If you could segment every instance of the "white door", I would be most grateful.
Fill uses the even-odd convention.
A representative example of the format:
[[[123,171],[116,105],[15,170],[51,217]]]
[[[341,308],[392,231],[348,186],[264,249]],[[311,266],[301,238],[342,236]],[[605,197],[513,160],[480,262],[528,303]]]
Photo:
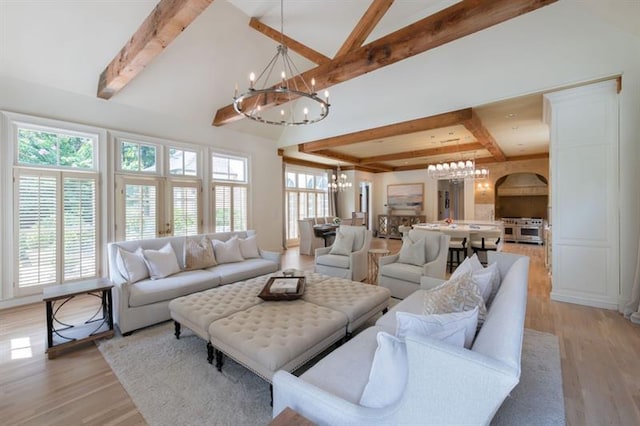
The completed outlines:
[[[551,299],[611,309],[616,309],[619,291],[619,256],[618,129],[618,99],[615,80],[561,91],[545,95],[545,115],[550,126],[550,169],[552,200],[552,242],[553,246]]]

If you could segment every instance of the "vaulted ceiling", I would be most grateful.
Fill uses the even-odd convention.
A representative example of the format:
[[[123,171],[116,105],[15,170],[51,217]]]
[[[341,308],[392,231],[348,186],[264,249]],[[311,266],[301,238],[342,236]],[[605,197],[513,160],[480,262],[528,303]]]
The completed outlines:
[[[332,90],[332,113],[313,129],[285,129],[231,118],[218,120],[226,128],[279,141],[283,155],[317,163],[350,165],[369,171],[401,170],[421,167],[430,162],[472,157],[481,162],[540,156],[548,152],[548,131],[541,120],[541,93],[490,103],[474,104],[465,101],[465,89],[452,88],[446,98],[424,97],[438,81],[428,77],[434,69],[473,75],[474,61],[487,61],[503,48],[495,40],[478,51],[477,46],[451,62],[460,46],[500,33],[502,27],[523,19],[543,25],[536,15],[556,6],[553,0],[482,1],[430,0],[418,1],[398,0],[302,1],[284,0],[284,27],[286,35],[300,44],[294,57],[298,68]],[[89,96],[109,98],[106,102],[126,104],[197,123],[211,123],[213,118],[228,111],[235,84],[243,85],[250,71],[262,69],[274,52],[276,44],[269,36],[269,28],[280,29],[280,2],[276,0],[200,0],[127,2],[90,0],[81,2],[0,2],[1,27],[0,74]],[[590,0],[578,3],[585,11],[638,37],[639,6],[630,2],[616,2],[614,7],[602,7],[603,1]],[[148,24],[166,22],[161,29]],[[155,9],[156,16],[144,22]],[[56,25],[71,20],[74,25]]]

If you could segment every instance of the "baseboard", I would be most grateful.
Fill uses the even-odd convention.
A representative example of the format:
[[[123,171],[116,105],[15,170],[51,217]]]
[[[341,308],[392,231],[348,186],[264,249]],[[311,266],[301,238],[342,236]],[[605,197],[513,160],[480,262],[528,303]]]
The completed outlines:
[[[0,310],[12,308],[20,306],[42,302],[42,297],[41,293],[36,295],[33,295],[15,298],[3,300],[0,300]]]
[[[593,307],[611,310],[618,310],[618,305],[616,302],[599,299],[589,298],[590,297],[579,296],[564,294],[559,294],[552,291],[550,295],[551,300],[576,304]]]

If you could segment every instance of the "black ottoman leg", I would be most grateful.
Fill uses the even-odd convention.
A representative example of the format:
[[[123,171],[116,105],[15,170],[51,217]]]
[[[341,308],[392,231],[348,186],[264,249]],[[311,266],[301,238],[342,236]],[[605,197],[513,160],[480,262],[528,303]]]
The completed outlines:
[[[207,342],[207,360],[209,364],[211,364],[213,363],[214,355],[214,349],[211,343],[209,342]]]
[[[181,329],[181,325],[179,322],[175,321],[174,320],[174,325],[175,333],[174,333],[177,339],[181,338],[180,337]]]
[[[219,350],[215,350],[216,366],[216,368],[220,373],[224,362],[224,354]]]

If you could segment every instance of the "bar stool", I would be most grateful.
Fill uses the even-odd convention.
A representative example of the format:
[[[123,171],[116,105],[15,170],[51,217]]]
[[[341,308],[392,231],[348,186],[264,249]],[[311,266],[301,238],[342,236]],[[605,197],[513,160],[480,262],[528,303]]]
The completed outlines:
[[[474,253],[478,255],[478,258],[484,266],[487,264],[486,255],[487,251],[497,251],[501,238],[501,231],[499,230],[494,230],[479,232],[471,235],[470,246]],[[480,257],[479,253],[484,253],[484,256]]]
[[[454,261],[454,254],[455,256],[455,266],[460,265],[461,261],[460,255],[462,255],[462,260],[464,260],[466,256],[467,247],[466,246],[467,242],[467,238],[465,237],[461,239],[451,239],[449,245],[449,251],[448,255],[449,257],[448,261],[449,267],[449,273],[453,273]]]

